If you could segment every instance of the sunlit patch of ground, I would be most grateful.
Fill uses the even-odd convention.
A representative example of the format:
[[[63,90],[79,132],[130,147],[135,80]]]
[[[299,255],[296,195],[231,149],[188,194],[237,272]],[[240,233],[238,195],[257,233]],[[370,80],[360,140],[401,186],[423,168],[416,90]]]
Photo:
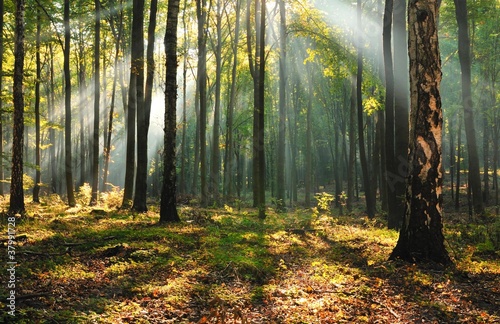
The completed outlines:
[[[278,214],[269,208],[267,220],[259,221],[255,210],[226,207],[219,209],[180,208],[182,223],[165,226],[157,226],[158,214],[155,208],[144,215],[106,209],[95,211],[89,208],[77,207],[67,214],[58,204],[28,205],[30,218],[18,227],[18,234],[27,236],[17,247],[17,323],[228,323],[409,323],[418,321],[446,323],[494,323],[500,321],[500,264],[497,253],[480,238],[491,229],[490,225],[468,226],[459,215],[447,214],[446,235],[450,253],[457,263],[455,268],[444,269],[435,265],[420,266],[386,261],[399,236],[397,232],[386,229],[382,219],[369,220],[361,216],[336,216],[315,210],[300,209]],[[0,307],[5,308],[6,286],[2,284]],[[4,249],[0,259],[5,265],[7,256]],[[6,283],[6,272],[1,272],[0,279]]]

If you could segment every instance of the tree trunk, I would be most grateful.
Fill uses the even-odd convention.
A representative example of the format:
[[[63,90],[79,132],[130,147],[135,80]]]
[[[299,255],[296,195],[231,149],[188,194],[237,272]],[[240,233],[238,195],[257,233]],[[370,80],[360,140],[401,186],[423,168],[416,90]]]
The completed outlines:
[[[65,32],[64,53],[64,69],[65,91],[65,174],[68,204],[68,205],[73,208],[76,204],[74,193],[74,189],[72,167],[72,150],[71,135],[72,131],[71,108],[71,86],[70,63],[70,42],[71,38],[70,21],[70,0],[64,0],[64,28]]]
[[[356,128],[356,93],[355,82],[354,77],[351,77],[351,83],[350,107],[349,114],[349,158],[347,176],[347,197],[346,206],[348,211],[352,211],[354,196],[355,169],[356,163],[356,134],[355,136]]]
[[[233,125],[234,113],[236,102],[236,93],[238,62],[238,48],[240,33],[241,0],[237,0],[235,5],[236,7],[234,37],[232,48],[233,54],[233,62],[231,78],[230,94],[226,120],[226,148],[224,162],[224,177],[225,199],[227,200],[231,198],[233,194],[233,181],[232,177],[233,169],[234,141],[233,132],[234,134]]]
[[[92,183],[90,205],[92,206],[97,204],[98,197],[99,175],[99,142],[100,108],[100,50],[100,26],[101,22],[100,11],[100,0],[95,0],[95,27],[94,60],[94,116],[93,120],[92,159]]]
[[[60,181],[57,181],[58,175],[56,164],[56,140],[55,131],[54,127],[49,127],[49,141],[51,145],[49,149],[50,161],[50,184],[52,193],[60,192],[57,189],[60,184]],[[52,124],[56,124],[55,109],[55,96],[54,73],[54,56],[52,44],[49,44],[50,67],[49,76],[50,81],[49,84],[49,93],[47,96],[49,104],[48,105],[48,116],[49,120]]]
[[[467,5],[466,1],[454,0],[455,4],[459,38],[458,45],[459,58],[462,72],[462,102],[464,110],[464,123],[467,141],[467,146],[469,165],[469,170],[468,181],[471,187],[474,212],[481,215],[485,212],[482,198],[480,172],[479,169],[479,162],[475,132],[472,97],[471,86],[471,71],[470,42],[468,32],[468,20]]]
[[[116,99],[116,89],[118,80],[118,76],[120,73],[120,68],[118,63],[121,43],[122,42],[123,28],[122,19],[123,11],[121,7],[117,9],[115,6],[114,10],[118,11],[115,15],[119,14],[119,18],[118,29],[114,29],[114,16],[110,19],[110,23],[112,26],[113,33],[115,36],[115,44],[114,71],[109,116],[107,128],[107,132],[106,141],[104,149],[104,161],[103,184],[103,190],[107,190],[107,183],[110,159],[111,157],[111,141],[113,129],[113,122]]]
[[[10,203],[8,213],[10,215],[20,214],[24,216],[25,210],[23,184],[23,150],[24,128],[24,100],[23,89],[24,61],[25,49],[24,45],[25,31],[24,21],[25,15],[25,4],[24,0],[17,0],[15,12],[15,55],[13,85],[13,102],[14,106],[13,127],[12,160],[10,197]]]
[[[452,201],[456,200],[455,199],[454,186],[454,181],[455,159],[455,146],[454,142],[453,125],[453,115],[452,117],[448,119],[449,139],[450,152],[449,153],[450,161],[449,159],[450,167],[450,188]]]
[[[200,159],[200,165],[201,205],[205,207],[208,203],[207,164],[206,139],[207,115],[207,76],[206,65],[207,67],[206,47],[207,17],[206,0],[196,1],[198,22],[198,84],[199,106],[199,127],[200,133],[199,137]]]
[[[137,153],[137,162],[133,208],[136,212],[147,212],[147,206],[146,202],[147,192],[148,158],[148,143],[149,113],[148,108],[145,103],[144,86],[144,27],[144,0],[134,0],[134,7],[132,39],[132,58],[136,75],[136,94],[137,126],[137,143],[136,147]],[[154,30],[156,23],[156,12],[151,11],[148,35],[148,46],[154,46]],[[148,70],[154,66],[148,61]],[[152,3],[151,10],[155,10],[155,3]]]
[[[3,153],[4,149],[3,144],[4,137],[3,130],[3,73],[0,73],[0,156],[3,160]],[[3,71],[4,43],[3,45],[4,18],[4,0],[0,0],[0,71]],[[3,161],[0,161],[0,196],[4,196],[4,186],[3,182],[4,178],[4,174]]]
[[[220,176],[220,149],[219,144],[220,138],[220,117],[221,95],[222,79],[221,75],[222,63],[222,12],[223,10],[221,0],[217,0],[216,25],[217,43],[216,41],[215,56],[216,65],[215,78],[215,96],[213,130],[212,128],[213,134],[212,133],[213,141],[211,159],[210,182],[210,193],[212,201],[216,205],[220,205],[220,194],[219,190]]]
[[[278,133],[277,164],[277,207],[278,211],[285,211],[285,149],[286,119],[286,96],[287,74],[287,52],[286,48],[287,40],[286,9],[284,0],[279,0],[280,20],[279,66],[279,110]]]
[[[40,146],[41,142],[40,133],[40,91],[41,69],[40,46],[41,23],[40,10],[38,6],[37,8],[36,38],[36,69],[35,92],[35,137],[35,178],[33,192],[33,202],[39,203],[40,201],[39,197],[41,180],[41,150]]]
[[[371,188],[370,178],[368,170],[367,155],[366,157],[364,134],[363,112],[362,95],[362,81],[363,61],[362,44],[361,46],[362,39],[361,32],[360,34],[357,52],[357,62],[356,95],[358,114],[358,134],[360,158],[364,187],[366,203],[366,211],[369,218],[374,218],[376,211],[376,201]],[[357,18],[359,31],[361,29],[361,0],[357,0]]]
[[[461,179],[460,181],[461,169],[461,153],[462,149],[461,147],[462,123],[461,116],[457,119],[459,119],[457,131],[457,146],[456,167],[456,178],[455,199],[455,211],[459,211],[460,203],[460,187]]]
[[[396,205],[395,188],[395,181],[394,172],[396,163],[394,154],[395,150],[394,117],[395,112],[394,109],[394,78],[392,50],[392,27],[393,5],[393,0],[386,0],[385,3],[383,31],[383,54],[384,60],[385,82],[386,89],[385,102],[385,164],[384,176],[386,180],[387,187],[388,219],[388,228],[394,229],[399,227],[399,217]]]
[[[265,159],[264,136],[265,124],[264,126],[265,116],[265,40],[266,22],[265,24],[266,16],[266,0],[261,0],[260,23],[260,37],[258,42],[260,42],[259,55],[259,66],[260,70],[258,79],[259,81],[258,89],[259,93],[258,98],[257,113],[256,117],[258,118],[257,142],[258,160],[257,159],[258,166],[259,186],[257,190],[258,192],[258,215],[260,219],[264,219],[266,217],[265,210]]]
[[[305,156],[304,155],[305,167],[304,183],[305,191],[305,207],[308,208],[311,206],[311,202],[312,180],[313,176],[312,171],[312,110],[312,101],[314,96],[313,87],[313,78],[311,69],[307,65],[306,70],[309,76],[308,81],[308,103],[306,113],[306,117]]]
[[[189,42],[189,34],[187,31],[187,15],[186,10],[183,10],[182,21],[183,26],[181,27],[187,32],[184,32],[184,43],[183,68],[183,74],[182,97],[183,98],[182,105],[182,124],[181,147],[181,158],[180,156],[181,165],[180,178],[178,191],[182,194],[187,194],[187,178],[186,174],[187,170],[186,160],[187,156],[187,145],[188,147],[187,138],[187,80],[188,60],[189,54],[188,50]],[[187,0],[184,0],[184,9],[187,5]]]
[[[443,182],[441,149],[442,129],[442,114],[439,87],[441,79],[441,65],[436,24],[436,18],[438,10],[436,0],[418,0],[410,2],[408,8],[411,104],[410,125],[411,138],[409,148],[409,174],[406,198],[406,208],[398,242],[389,259],[402,259],[409,262],[431,261],[443,264],[450,264],[451,260],[444,246],[444,237],[442,231],[442,180]]]
[[[161,196],[160,213],[160,223],[181,221],[177,213],[176,202],[176,162],[175,164],[176,119],[177,81],[177,29],[179,9],[179,0],[168,0],[168,6],[167,23],[164,44],[165,42],[166,62],[165,103],[165,126],[164,149],[164,161],[163,184]]]
[[[409,98],[408,61],[408,45],[406,29],[406,1],[400,0],[394,2],[393,18],[394,60],[394,100],[395,98],[394,113],[394,167],[393,172],[395,171],[393,182],[394,186],[394,198],[395,210],[393,216],[398,228],[402,221],[404,212],[405,204],[406,179],[408,175],[408,149],[409,129],[408,125],[409,119]]]

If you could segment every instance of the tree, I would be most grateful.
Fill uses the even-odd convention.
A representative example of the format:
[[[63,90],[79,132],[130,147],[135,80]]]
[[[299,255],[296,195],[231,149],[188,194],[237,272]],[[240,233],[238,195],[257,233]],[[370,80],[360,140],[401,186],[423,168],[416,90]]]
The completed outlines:
[[[41,23],[40,10],[37,6],[36,40],[36,55],[35,53],[36,61],[36,69],[35,92],[35,137],[35,181],[33,191],[33,201],[39,203],[39,196],[41,180],[41,150],[40,146],[41,142],[40,129],[40,93],[41,71],[40,45],[41,39]]]
[[[76,202],[74,194],[72,164],[72,154],[71,135],[72,133],[71,128],[72,124],[71,117],[71,86],[70,63],[70,43],[71,39],[70,18],[70,0],[65,0],[64,3],[64,65],[65,100],[64,98],[65,106],[65,174],[67,194],[68,204],[71,207],[75,206]]]
[[[25,211],[23,184],[23,151],[24,129],[24,98],[23,91],[24,63],[25,47],[24,43],[25,33],[24,19],[25,13],[25,4],[24,0],[16,0],[15,23],[15,43],[14,52],[15,52],[13,93],[14,115],[13,119],[14,123],[13,132],[12,157],[11,182],[10,195],[9,215],[19,214],[23,215]]]
[[[3,157],[3,149],[4,151],[3,144],[3,66],[4,48],[3,41],[4,21],[3,23],[4,17],[4,1],[0,0],[0,196],[4,196],[4,187],[3,182],[4,178]]]
[[[234,141],[234,129],[233,127],[234,113],[236,102],[236,92],[238,65],[238,47],[240,35],[241,0],[237,0],[235,6],[235,20],[234,37],[232,46],[233,62],[231,76],[231,80],[229,102],[227,110],[226,125],[226,148],[224,160],[224,177],[225,197],[227,201],[233,195],[233,184],[232,177],[234,172],[233,169]]]
[[[165,38],[164,42],[166,55],[165,102],[165,115],[164,160],[163,183],[161,196],[160,215],[160,223],[180,221],[176,207],[176,172],[175,155],[176,127],[177,129],[176,114],[177,84],[177,31],[179,7],[179,0],[169,0]]]
[[[216,31],[217,39],[215,47],[215,58],[216,64],[215,79],[215,100],[213,114],[214,116],[212,142],[213,140],[212,148],[210,178],[210,194],[214,204],[218,205],[220,202],[219,184],[220,180],[220,151],[219,142],[220,133],[221,97],[222,77],[221,73],[222,67],[222,20],[223,7],[222,6],[221,0],[217,0],[216,5]]]
[[[394,201],[396,214],[394,214],[393,224],[399,228],[402,221],[404,208],[405,186],[405,182],[407,175],[407,166],[409,129],[408,125],[409,117],[409,91],[408,87],[409,83],[408,76],[408,45],[406,33],[406,1],[394,1],[393,20],[393,28],[394,74],[395,80],[394,107],[394,165],[392,182],[394,186]]]
[[[364,132],[363,115],[362,92],[363,57],[362,42],[362,37],[360,32],[358,47],[357,48],[357,64],[356,89],[357,110],[358,132],[360,159],[362,171],[365,196],[368,217],[372,219],[375,215],[376,209],[376,200],[373,192],[371,188],[370,178],[368,170],[368,165],[365,147]],[[361,5],[361,0],[357,0],[357,13],[358,29],[361,30],[361,16],[362,12]]]
[[[144,63],[143,59],[144,53],[143,28],[144,14],[144,0],[133,0],[133,8],[131,48],[131,65],[129,87],[127,113],[127,142],[126,165],[125,184],[122,208],[130,208],[134,195],[134,186],[136,178],[135,172],[136,170],[136,158],[135,154],[136,146],[136,117],[138,127],[144,127],[143,100]],[[141,136],[143,136],[144,128],[141,128]],[[141,116],[139,121],[139,114]]]
[[[386,178],[388,206],[388,228],[397,228],[399,219],[398,211],[396,207],[395,190],[392,173],[395,169],[394,145],[395,141],[394,130],[394,92],[395,88],[392,49],[392,30],[393,0],[386,0],[385,3],[383,31],[383,53],[384,61],[385,83],[386,90],[385,97],[385,143],[386,147],[385,152],[385,160],[386,160],[384,173]]]
[[[484,208],[481,187],[481,181],[479,167],[479,162],[476,139],[474,121],[473,107],[471,85],[471,65],[470,42],[468,32],[468,21],[467,4],[466,0],[455,0],[456,17],[458,25],[458,51],[462,74],[462,102],[464,110],[464,123],[467,142],[467,148],[469,165],[468,180],[471,188],[474,210],[476,214],[484,214]]]
[[[443,264],[450,264],[451,260],[444,246],[444,237],[442,231],[442,185],[443,179],[442,156],[442,125],[443,121],[439,88],[441,79],[441,67],[436,20],[438,9],[436,0],[418,0],[410,2],[408,8],[411,106],[410,117],[410,131],[411,136],[409,147],[409,174],[406,195],[406,208],[398,242],[389,259],[401,259],[411,262],[432,261]]]
[[[98,198],[99,172],[99,141],[100,99],[100,35],[101,23],[100,4],[100,0],[95,0],[95,27],[94,58],[94,119],[93,124],[92,153],[92,184],[90,205],[96,205]]]
[[[287,69],[286,58],[287,52],[286,47],[287,41],[286,10],[284,0],[279,0],[280,23],[279,52],[279,113],[278,136],[277,159],[277,209],[282,212],[285,208],[285,150],[286,118],[286,96],[287,74]]]
[[[247,5],[247,46],[250,70],[253,80],[254,91],[253,116],[253,129],[252,142],[253,154],[252,158],[253,196],[253,201],[254,207],[257,207],[259,211],[259,218],[265,218],[265,166],[264,133],[265,99],[264,97],[265,91],[265,23],[266,11],[265,0],[255,0],[255,58],[252,52],[252,37],[250,19],[250,0]]]
[[[206,47],[207,35],[206,37],[207,29],[207,16],[208,12],[206,6],[206,0],[196,1],[196,8],[198,23],[198,72],[197,79],[198,83],[199,117],[199,133],[200,167],[201,202],[201,206],[206,206],[208,202],[207,171],[206,133],[207,115],[207,51]]]
[[[144,42],[138,38],[139,43],[136,50],[137,52],[136,58],[138,66],[137,73],[136,95],[137,103],[137,167],[135,185],[136,187],[134,197],[133,210],[140,212],[147,212],[147,206],[146,202],[147,192],[148,158],[148,137],[152,91],[154,68],[153,52],[154,42],[154,34],[156,26],[156,19],[157,1],[151,1],[150,22],[148,33],[148,63],[147,67],[148,71],[148,91],[151,91],[148,95],[148,104],[146,106],[144,90]],[[144,0],[139,1],[138,9],[134,11],[134,22],[136,18],[135,15],[138,14],[137,23],[141,27],[137,29],[138,36],[143,35],[144,5]]]

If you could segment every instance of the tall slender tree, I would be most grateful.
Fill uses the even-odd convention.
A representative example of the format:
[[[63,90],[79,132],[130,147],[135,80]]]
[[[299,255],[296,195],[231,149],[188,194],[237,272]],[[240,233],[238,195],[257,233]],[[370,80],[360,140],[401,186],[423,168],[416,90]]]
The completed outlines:
[[[41,8],[37,7],[37,13],[35,49],[36,51],[35,55],[36,67],[35,94],[35,110],[34,108],[35,118],[35,181],[33,191],[33,202],[39,203],[40,201],[39,197],[41,181],[41,151],[40,144],[41,146],[40,121],[40,93],[41,71],[41,57],[40,53],[41,49],[41,20],[40,9]]]
[[[25,4],[24,0],[16,0],[15,19],[15,33],[14,54],[15,58],[14,67],[14,74],[13,95],[14,113],[13,122],[14,120],[13,133],[12,156],[11,182],[10,193],[10,203],[8,213],[10,215],[20,214],[24,216],[25,208],[23,186],[23,151],[24,129],[24,106],[23,83],[24,74],[25,36]]]
[[[362,38],[361,33],[359,33],[357,52],[357,65],[356,88],[357,114],[358,128],[358,135],[360,158],[363,180],[365,195],[366,205],[368,217],[373,218],[376,212],[376,201],[374,193],[371,188],[370,176],[368,170],[368,164],[365,146],[364,133],[363,112],[362,95],[363,61]],[[361,30],[361,25],[362,11],[361,0],[357,0],[357,18],[358,30]]]
[[[277,200],[277,209],[280,211],[284,211],[285,207],[285,155],[286,115],[286,96],[287,74],[287,47],[286,49],[287,41],[286,8],[284,0],[279,0],[280,23],[280,27],[279,31],[280,35],[279,40],[279,112],[278,131],[277,162],[277,192],[276,196]]]
[[[207,164],[206,140],[207,116],[207,51],[206,47],[207,37],[207,19],[208,11],[206,7],[206,0],[198,0],[196,3],[196,8],[198,23],[198,73],[197,78],[198,86],[199,114],[199,134],[200,166],[201,203],[202,206],[206,206],[208,202]]]
[[[3,39],[4,21],[3,23],[4,15],[4,0],[0,0],[0,196],[4,195],[4,187],[3,182],[4,178],[4,174],[3,159],[4,161],[3,152],[4,151],[3,144],[3,62],[4,50]]]
[[[467,0],[455,0],[456,17],[458,25],[458,49],[462,75],[462,103],[464,111],[464,123],[467,142],[467,147],[469,167],[468,177],[469,185],[471,188],[473,204],[475,213],[480,214],[484,214],[484,208],[481,189],[481,181],[479,167],[479,161],[475,131],[471,84],[471,63],[470,42],[468,28],[468,23]]]
[[[71,97],[71,86],[70,63],[70,44],[71,40],[70,17],[70,0],[65,0],[64,3],[64,73],[65,95],[64,99],[65,105],[65,142],[65,174],[68,204],[68,205],[72,207],[76,205],[76,202],[74,194],[74,190],[72,166],[72,142]]]
[[[133,32],[132,54],[133,64],[136,75],[136,112],[137,130],[136,145],[137,155],[136,160],[137,166],[135,176],[135,182],[134,199],[132,208],[136,211],[141,212],[147,211],[146,201],[147,187],[148,159],[148,151],[147,146],[149,121],[149,117],[146,110],[144,98],[144,39],[144,12],[145,0],[134,0],[133,19]],[[154,16],[153,19],[156,19],[156,11]]]
[[[442,139],[442,114],[440,93],[441,65],[436,22],[438,8],[436,0],[416,0],[409,2],[408,11],[411,103],[410,124],[409,165],[409,173],[406,197],[406,208],[398,242],[391,255],[390,259],[401,259],[411,262],[432,261],[444,264],[450,264],[451,260],[444,246],[444,237],[442,231],[442,184],[443,180],[442,153],[441,143]]]
[[[164,159],[163,184],[161,195],[160,216],[160,223],[180,221],[176,207],[176,166],[175,162],[176,136],[177,123],[176,118],[177,78],[177,31],[179,8],[179,0],[168,0],[167,24],[164,43],[166,55],[165,102],[165,116]]]
[[[100,0],[94,0],[95,8],[94,52],[94,107],[93,126],[92,149],[92,181],[90,205],[96,205],[98,198],[99,174],[99,136],[100,132],[99,128],[100,122],[100,52],[100,33],[101,25]]]
[[[210,192],[212,201],[217,205],[220,203],[220,194],[219,190],[220,176],[220,150],[219,143],[220,131],[221,99],[222,77],[222,38],[222,22],[223,6],[221,0],[216,0],[216,32],[217,38],[215,48],[215,67],[216,71],[215,80],[215,98],[213,114],[212,143],[213,141],[212,148],[210,170]]]
[[[395,169],[394,144],[395,146],[394,129],[394,74],[392,50],[392,32],[393,0],[386,0],[385,3],[383,30],[383,51],[386,93],[385,94],[385,143],[386,147],[385,152],[385,158],[386,162],[385,167],[384,174],[386,178],[388,207],[388,228],[397,228],[399,217],[395,202],[395,188],[394,183],[398,178],[394,179],[393,172]]]
[[[406,185],[406,181],[408,169],[408,147],[409,129],[408,125],[409,121],[409,90],[408,67],[408,47],[406,27],[406,1],[402,0],[398,0],[394,2],[393,18],[393,56],[395,82],[394,105],[394,169],[392,169],[394,176],[393,180],[394,184],[394,204],[395,204],[394,225],[399,227],[402,221],[403,215]]]

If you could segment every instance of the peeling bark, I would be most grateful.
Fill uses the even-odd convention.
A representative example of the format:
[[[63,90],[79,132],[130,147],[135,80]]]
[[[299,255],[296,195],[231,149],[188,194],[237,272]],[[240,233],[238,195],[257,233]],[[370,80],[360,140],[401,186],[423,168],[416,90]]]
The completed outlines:
[[[406,195],[406,207],[403,224],[398,242],[389,259],[402,259],[410,262],[431,261],[449,265],[451,260],[444,246],[444,237],[442,231],[442,185],[443,181],[442,162],[442,125],[443,121],[439,88],[441,79],[441,64],[436,26],[437,4],[436,0],[411,0],[408,9],[409,34],[410,80],[411,100],[409,158],[409,174]]]

